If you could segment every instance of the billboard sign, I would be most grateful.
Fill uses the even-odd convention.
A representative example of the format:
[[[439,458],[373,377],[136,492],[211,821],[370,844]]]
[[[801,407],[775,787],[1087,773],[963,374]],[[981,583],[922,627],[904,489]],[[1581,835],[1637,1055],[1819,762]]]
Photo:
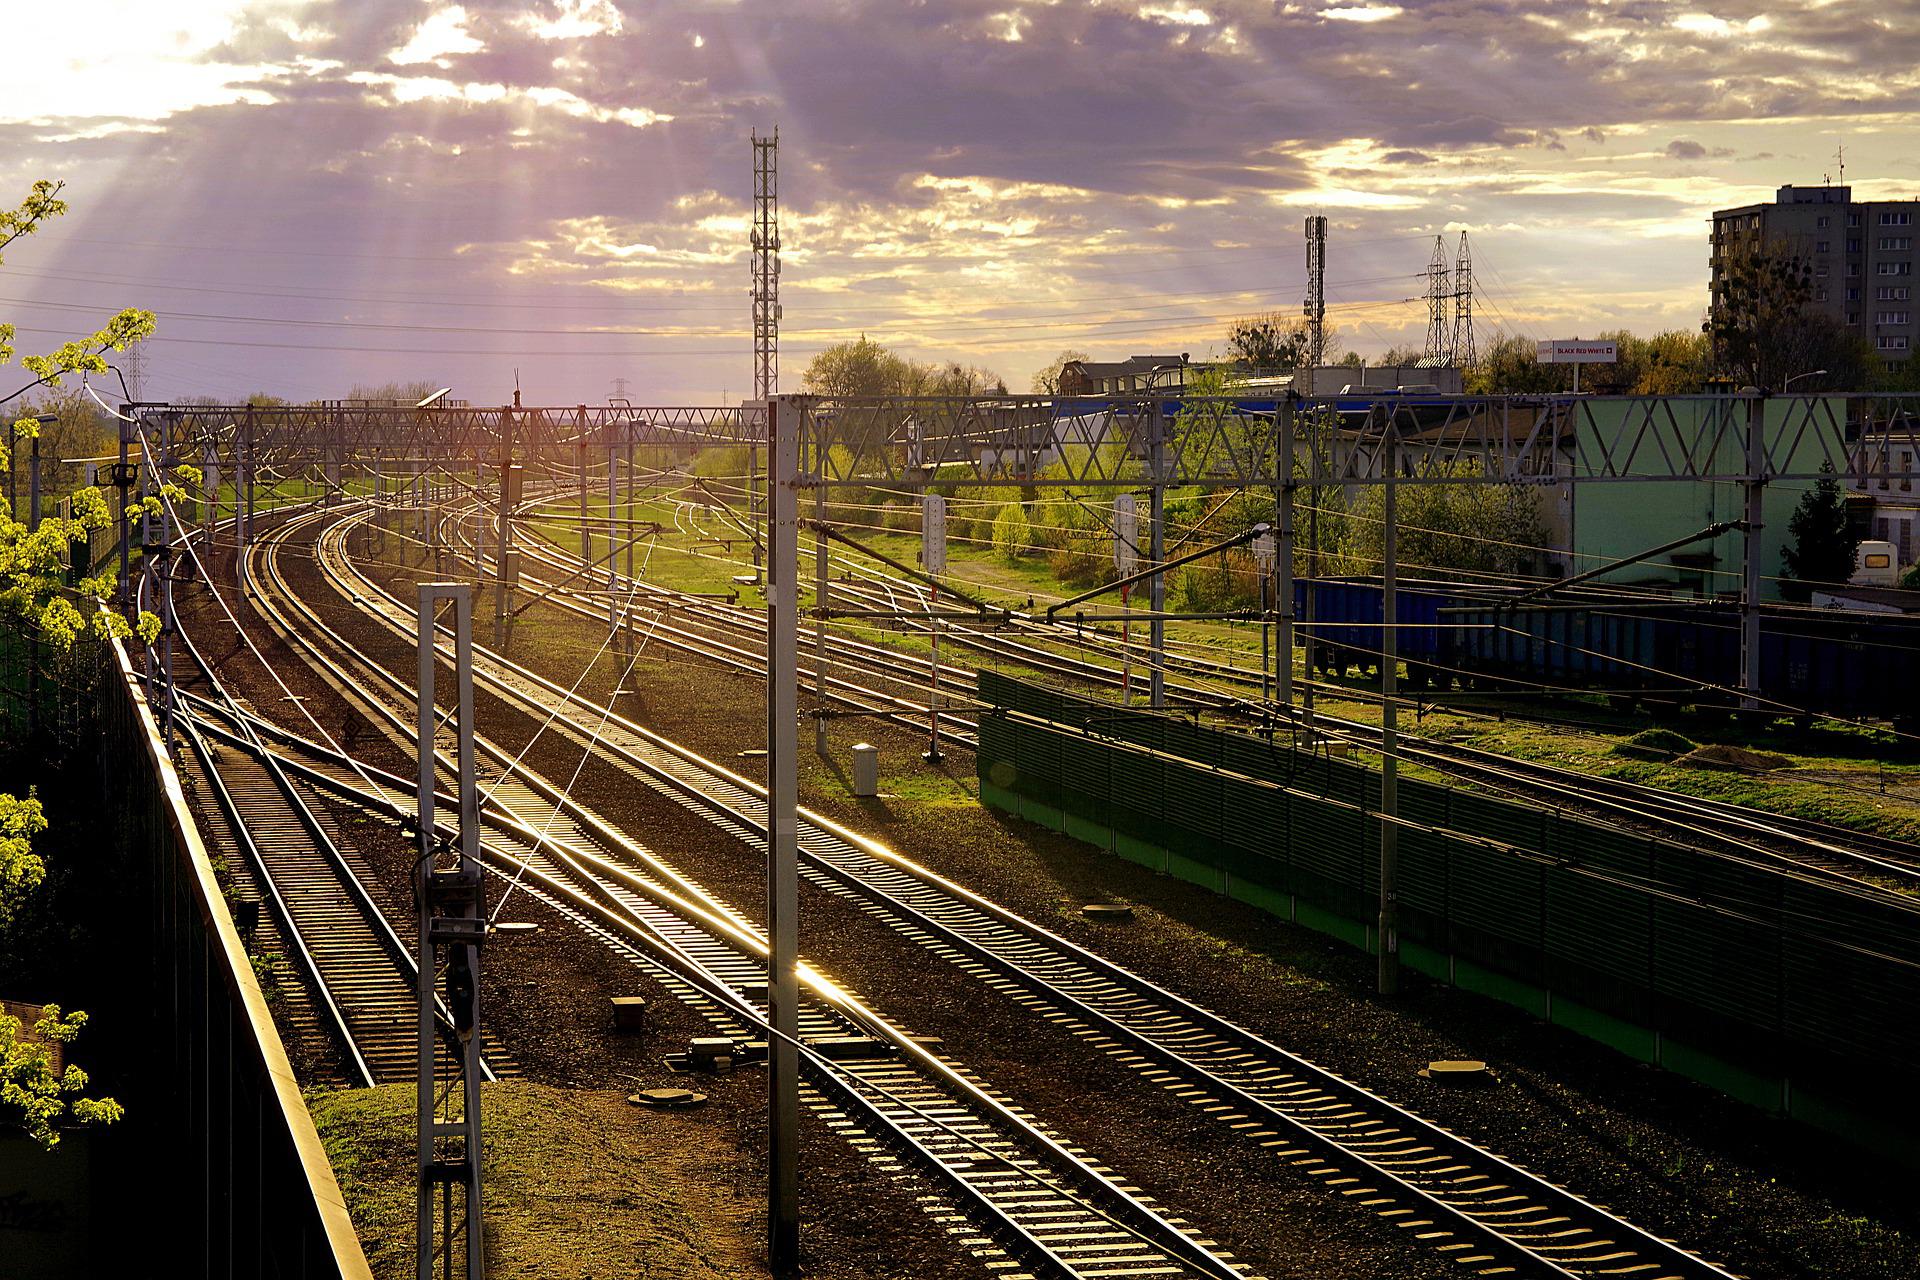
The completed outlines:
[[[1570,340],[1545,340],[1537,342],[1536,358],[1539,363],[1570,363],[1617,363],[1617,342],[1569,339]]]

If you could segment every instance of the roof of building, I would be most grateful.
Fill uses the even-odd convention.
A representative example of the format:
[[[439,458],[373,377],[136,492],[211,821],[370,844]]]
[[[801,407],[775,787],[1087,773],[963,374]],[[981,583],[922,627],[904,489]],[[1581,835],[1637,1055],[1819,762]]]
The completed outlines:
[[[1108,378],[1155,371],[1160,369],[1184,366],[1189,358],[1186,353],[1165,355],[1136,355],[1120,361],[1101,361],[1079,360],[1067,362],[1068,366],[1077,369],[1090,378]]]

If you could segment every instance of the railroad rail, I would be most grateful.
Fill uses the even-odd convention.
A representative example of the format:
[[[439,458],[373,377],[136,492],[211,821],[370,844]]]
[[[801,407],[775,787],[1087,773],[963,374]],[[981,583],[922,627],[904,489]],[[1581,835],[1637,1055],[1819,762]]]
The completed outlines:
[[[861,1131],[907,1153],[1020,1258],[1061,1276],[1146,1275],[1242,1276],[1245,1270],[1086,1155],[1069,1147],[961,1067],[869,1009],[853,993],[803,969],[810,990],[800,1026],[812,1081],[837,1107],[858,1114]],[[635,927],[655,954],[733,1018],[729,1035],[751,1053],[751,1029],[764,1023],[765,943],[740,916],[487,739],[477,735],[476,747],[495,764],[484,812],[488,830],[481,844],[498,875],[593,904],[606,918]],[[324,513],[293,519],[259,544],[261,614],[340,690],[403,736],[412,709],[396,710],[409,694],[407,683],[339,637],[288,585],[277,560],[287,534],[335,515],[338,522],[322,531],[316,558],[325,572],[342,570],[345,531],[357,518]],[[393,604],[369,582],[331,579],[368,603]],[[378,800],[404,813],[405,787],[395,779]],[[335,774],[331,782],[365,796],[364,781]]]
[[[1122,968],[809,811],[801,810],[799,842],[806,876],[817,884],[858,894],[871,910],[923,944],[1196,1106],[1233,1132],[1256,1140],[1357,1204],[1414,1233],[1459,1265],[1485,1274],[1632,1275],[1647,1277],[1724,1277],[1729,1273],[1500,1157]],[[475,651],[475,682],[520,711],[544,718],[557,707],[592,715],[599,723],[590,746],[648,784],[764,849],[765,797],[758,785],[489,651]],[[353,566],[345,551],[345,520],[320,538],[317,552],[342,594],[399,636],[410,626],[405,606]]]
[[[1768,869],[1847,885],[1865,892],[1920,897],[1920,850],[1905,842],[1789,814],[1781,814],[1402,733],[1398,741],[1401,759],[1492,790],[1597,815]],[[765,629],[760,612],[625,578],[608,569],[607,591],[626,590],[656,613],[648,631],[672,646],[719,660],[736,669],[764,672],[764,652],[751,644]],[[940,633],[954,645],[1106,687],[1118,687],[1120,676],[1111,666],[1054,652],[996,630],[943,618]],[[881,646],[835,637],[833,666],[923,690],[929,666]],[[924,702],[889,712],[907,699],[847,676],[829,677],[829,687],[855,708],[906,723],[927,714]],[[1381,732],[1376,725],[1320,714],[1308,721],[1296,710],[1291,725],[1331,739],[1377,749]],[[1168,686],[1193,705],[1270,720],[1272,709],[1201,685]],[[977,746],[977,723],[969,707],[942,707],[942,738],[970,750]],[[598,621],[600,613],[549,580],[529,576],[527,582],[561,610]],[[522,546],[522,553],[560,573],[578,572],[579,559],[543,539]],[[968,703],[978,704],[972,669],[942,663],[940,681]],[[1007,623],[1017,633],[1048,632],[1056,640],[1058,629],[1016,612]],[[666,617],[707,623],[733,635],[720,643]],[[1213,678],[1246,681],[1249,673],[1215,665]],[[481,573],[487,567],[466,537],[456,538]],[[918,584],[895,578],[886,589],[922,593]],[[862,598],[871,605],[897,607],[896,599],[867,593]],[[901,626],[923,631],[931,624],[903,615]],[[863,588],[836,581],[833,591],[857,595]],[[1203,665],[1188,658],[1189,671]]]

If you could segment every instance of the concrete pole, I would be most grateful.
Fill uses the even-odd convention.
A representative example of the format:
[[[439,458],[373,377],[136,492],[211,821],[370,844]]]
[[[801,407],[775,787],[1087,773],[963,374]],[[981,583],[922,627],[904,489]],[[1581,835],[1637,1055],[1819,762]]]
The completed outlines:
[[[236,591],[242,602],[242,608],[248,590],[247,559],[254,528],[255,512],[255,423],[253,406],[248,406],[244,413],[236,461],[236,558],[235,575]]]
[[[501,458],[499,469],[495,538],[497,549],[494,578],[493,643],[496,649],[504,648],[508,601],[510,562],[512,555],[512,477],[514,453],[514,421],[512,408],[504,408],[501,417]]]
[[[797,1160],[798,1099],[797,865],[797,689],[798,593],[797,483],[799,479],[801,410],[786,396],[768,400],[769,443],[767,548],[768,656],[768,871],[769,1007],[773,1035],[769,1050],[769,1256],[776,1272],[798,1264]]]
[[[1290,403],[1283,403],[1278,410],[1279,439],[1276,461],[1280,482],[1276,492],[1277,513],[1274,604],[1276,613],[1275,640],[1275,697],[1284,717],[1291,714],[1293,699],[1292,665],[1294,606],[1295,495],[1294,470],[1295,434],[1294,408]]]
[[[826,706],[827,634],[827,620],[825,616],[830,594],[829,548],[825,527],[827,518],[826,485],[817,485],[814,492],[816,608],[819,612],[815,621],[815,690],[818,710],[824,712]],[[823,713],[814,717],[815,752],[824,760],[828,753],[827,719]]]
[[[576,409],[576,465],[578,469],[578,497],[580,521],[580,553],[583,565],[590,564],[593,558],[591,552],[591,530],[588,520],[588,505],[589,499],[587,425],[586,407],[582,405]],[[591,585],[590,571],[587,578],[587,585]]]
[[[1399,453],[1396,433],[1388,448],[1388,472],[1385,487],[1381,668],[1383,701],[1382,706],[1378,945],[1378,984],[1380,995],[1396,995],[1400,986],[1397,923],[1397,750],[1397,500]]]
[[[1761,677],[1761,546],[1764,521],[1764,496],[1767,483],[1765,441],[1766,419],[1766,393],[1746,399],[1745,528],[1742,539],[1741,647],[1741,710],[1756,713],[1760,710]]]
[[[622,513],[629,522],[623,528],[623,538],[625,542],[625,573],[630,594],[636,591],[636,556],[634,516],[635,437],[633,420],[629,414],[624,425],[624,465]],[[632,610],[628,609],[625,633],[627,659],[630,664],[637,653],[637,637],[634,633]]]
[[[617,652],[617,644],[614,639],[617,635],[619,624],[619,603],[616,594],[616,522],[617,450],[609,435],[607,479],[607,520],[606,527],[609,549],[606,565],[606,575],[608,587],[608,611],[610,651]]]
[[[1162,404],[1157,398],[1152,406],[1149,424],[1150,503],[1150,560],[1156,568],[1165,560],[1165,422]],[[1160,709],[1165,707],[1165,573],[1156,572],[1149,581],[1151,614],[1149,626],[1150,663],[1150,708]]]

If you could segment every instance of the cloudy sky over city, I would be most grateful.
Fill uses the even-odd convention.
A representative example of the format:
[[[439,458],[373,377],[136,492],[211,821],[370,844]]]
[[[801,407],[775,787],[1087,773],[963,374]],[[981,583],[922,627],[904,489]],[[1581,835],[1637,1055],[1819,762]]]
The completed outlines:
[[[1056,352],[1217,351],[1227,319],[1260,310],[1298,311],[1304,285],[1303,216],[1330,218],[1328,297],[1340,345],[1369,355],[1424,336],[1423,278],[1435,236],[1470,232],[1478,278],[1477,331],[1543,337],[1697,325],[1704,301],[1708,212],[1841,175],[1863,196],[1920,196],[1920,27],[1886,2],[1427,0],[1165,0],[790,0],[329,1],[244,3],[66,1],[9,18],[9,71],[0,81],[0,173],[15,200],[39,176],[63,180],[73,213],[10,250],[0,274],[0,314],[20,326],[23,349],[46,348],[124,304],[157,310],[147,394],[341,396],[355,383],[426,379],[482,404],[502,402],[518,376],[530,404],[599,401],[624,377],[635,400],[713,402],[751,388],[747,247],[753,130],[780,130],[784,390],[821,346],[865,333],[923,361],[957,361],[998,371],[1017,390]]]

